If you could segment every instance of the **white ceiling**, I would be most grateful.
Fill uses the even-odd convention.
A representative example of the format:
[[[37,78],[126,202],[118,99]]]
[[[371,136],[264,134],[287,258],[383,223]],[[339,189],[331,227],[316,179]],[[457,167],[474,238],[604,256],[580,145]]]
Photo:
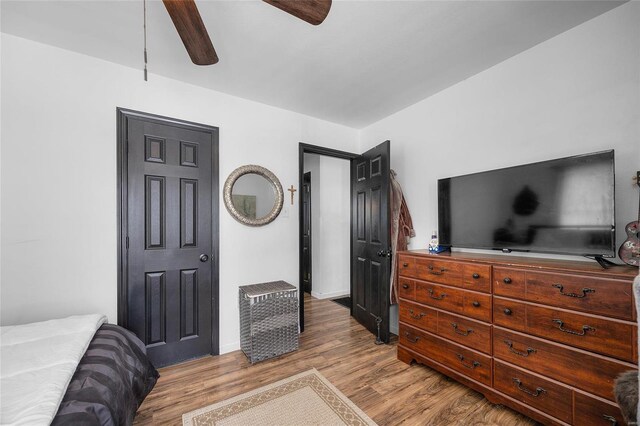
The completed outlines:
[[[556,35],[597,16],[623,3],[618,1],[345,1],[335,0],[324,24],[314,27],[260,1],[196,1],[220,59],[219,64],[200,68],[192,64],[161,2],[149,0],[147,5],[149,72],[357,128],[361,128],[436,93]],[[1,1],[1,31],[136,68],[142,69],[142,1]]]

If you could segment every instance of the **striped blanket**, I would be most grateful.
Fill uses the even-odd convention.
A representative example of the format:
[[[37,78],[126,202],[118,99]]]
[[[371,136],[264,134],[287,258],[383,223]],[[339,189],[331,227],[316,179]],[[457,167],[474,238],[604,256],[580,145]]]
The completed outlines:
[[[71,424],[94,425],[130,425],[139,406],[154,386],[159,375],[146,356],[145,346],[134,334],[116,325],[104,324],[96,332],[73,376],[53,421],[51,425],[67,425]]]

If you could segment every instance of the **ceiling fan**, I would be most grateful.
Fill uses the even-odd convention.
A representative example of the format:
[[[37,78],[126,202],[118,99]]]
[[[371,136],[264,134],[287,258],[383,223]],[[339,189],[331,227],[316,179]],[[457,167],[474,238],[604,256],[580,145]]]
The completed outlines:
[[[209,36],[198,10],[194,0],[162,0],[176,28],[193,63],[197,65],[211,65],[218,62],[218,57]],[[263,0],[263,1],[313,25],[318,25],[324,21],[331,7],[332,0]]]

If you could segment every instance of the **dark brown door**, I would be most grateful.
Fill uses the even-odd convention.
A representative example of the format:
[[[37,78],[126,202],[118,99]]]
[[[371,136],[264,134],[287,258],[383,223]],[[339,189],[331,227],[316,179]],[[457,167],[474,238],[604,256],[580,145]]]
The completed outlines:
[[[312,173],[308,172],[303,175],[302,196],[303,222],[302,237],[302,255],[303,259],[302,266],[302,280],[304,292],[311,294],[312,288],[312,269],[311,254],[312,252],[311,239],[311,174]]]
[[[390,142],[386,141],[353,160],[351,164],[352,194],[352,263],[351,267],[352,279],[352,315],[372,333],[377,333],[377,319],[380,323],[380,337],[386,343],[389,339],[389,314],[390,244],[390,217],[389,196],[390,174]]]
[[[126,203],[126,268],[123,272],[125,284],[126,313],[123,317],[126,327],[134,332],[145,343],[149,357],[157,367],[218,352],[217,302],[218,276],[218,210],[217,129],[174,120],[170,121],[155,117],[136,114],[124,117],[122,133],[126,138]]]

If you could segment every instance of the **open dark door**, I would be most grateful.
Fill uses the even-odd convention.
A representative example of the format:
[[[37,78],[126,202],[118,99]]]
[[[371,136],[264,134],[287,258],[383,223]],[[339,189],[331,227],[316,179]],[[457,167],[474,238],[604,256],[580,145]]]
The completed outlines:
[[[377,333],[377,324],[376,320],[380,321],[380,337],[385,343],[389,341],[389,301],[390,269],[390,211],[389,200],[390,178],[390,142],[386,141],[351,161],[352,199],[352,263],[351,268],[352,280],[352,314],[356,320],[373,333]]]

